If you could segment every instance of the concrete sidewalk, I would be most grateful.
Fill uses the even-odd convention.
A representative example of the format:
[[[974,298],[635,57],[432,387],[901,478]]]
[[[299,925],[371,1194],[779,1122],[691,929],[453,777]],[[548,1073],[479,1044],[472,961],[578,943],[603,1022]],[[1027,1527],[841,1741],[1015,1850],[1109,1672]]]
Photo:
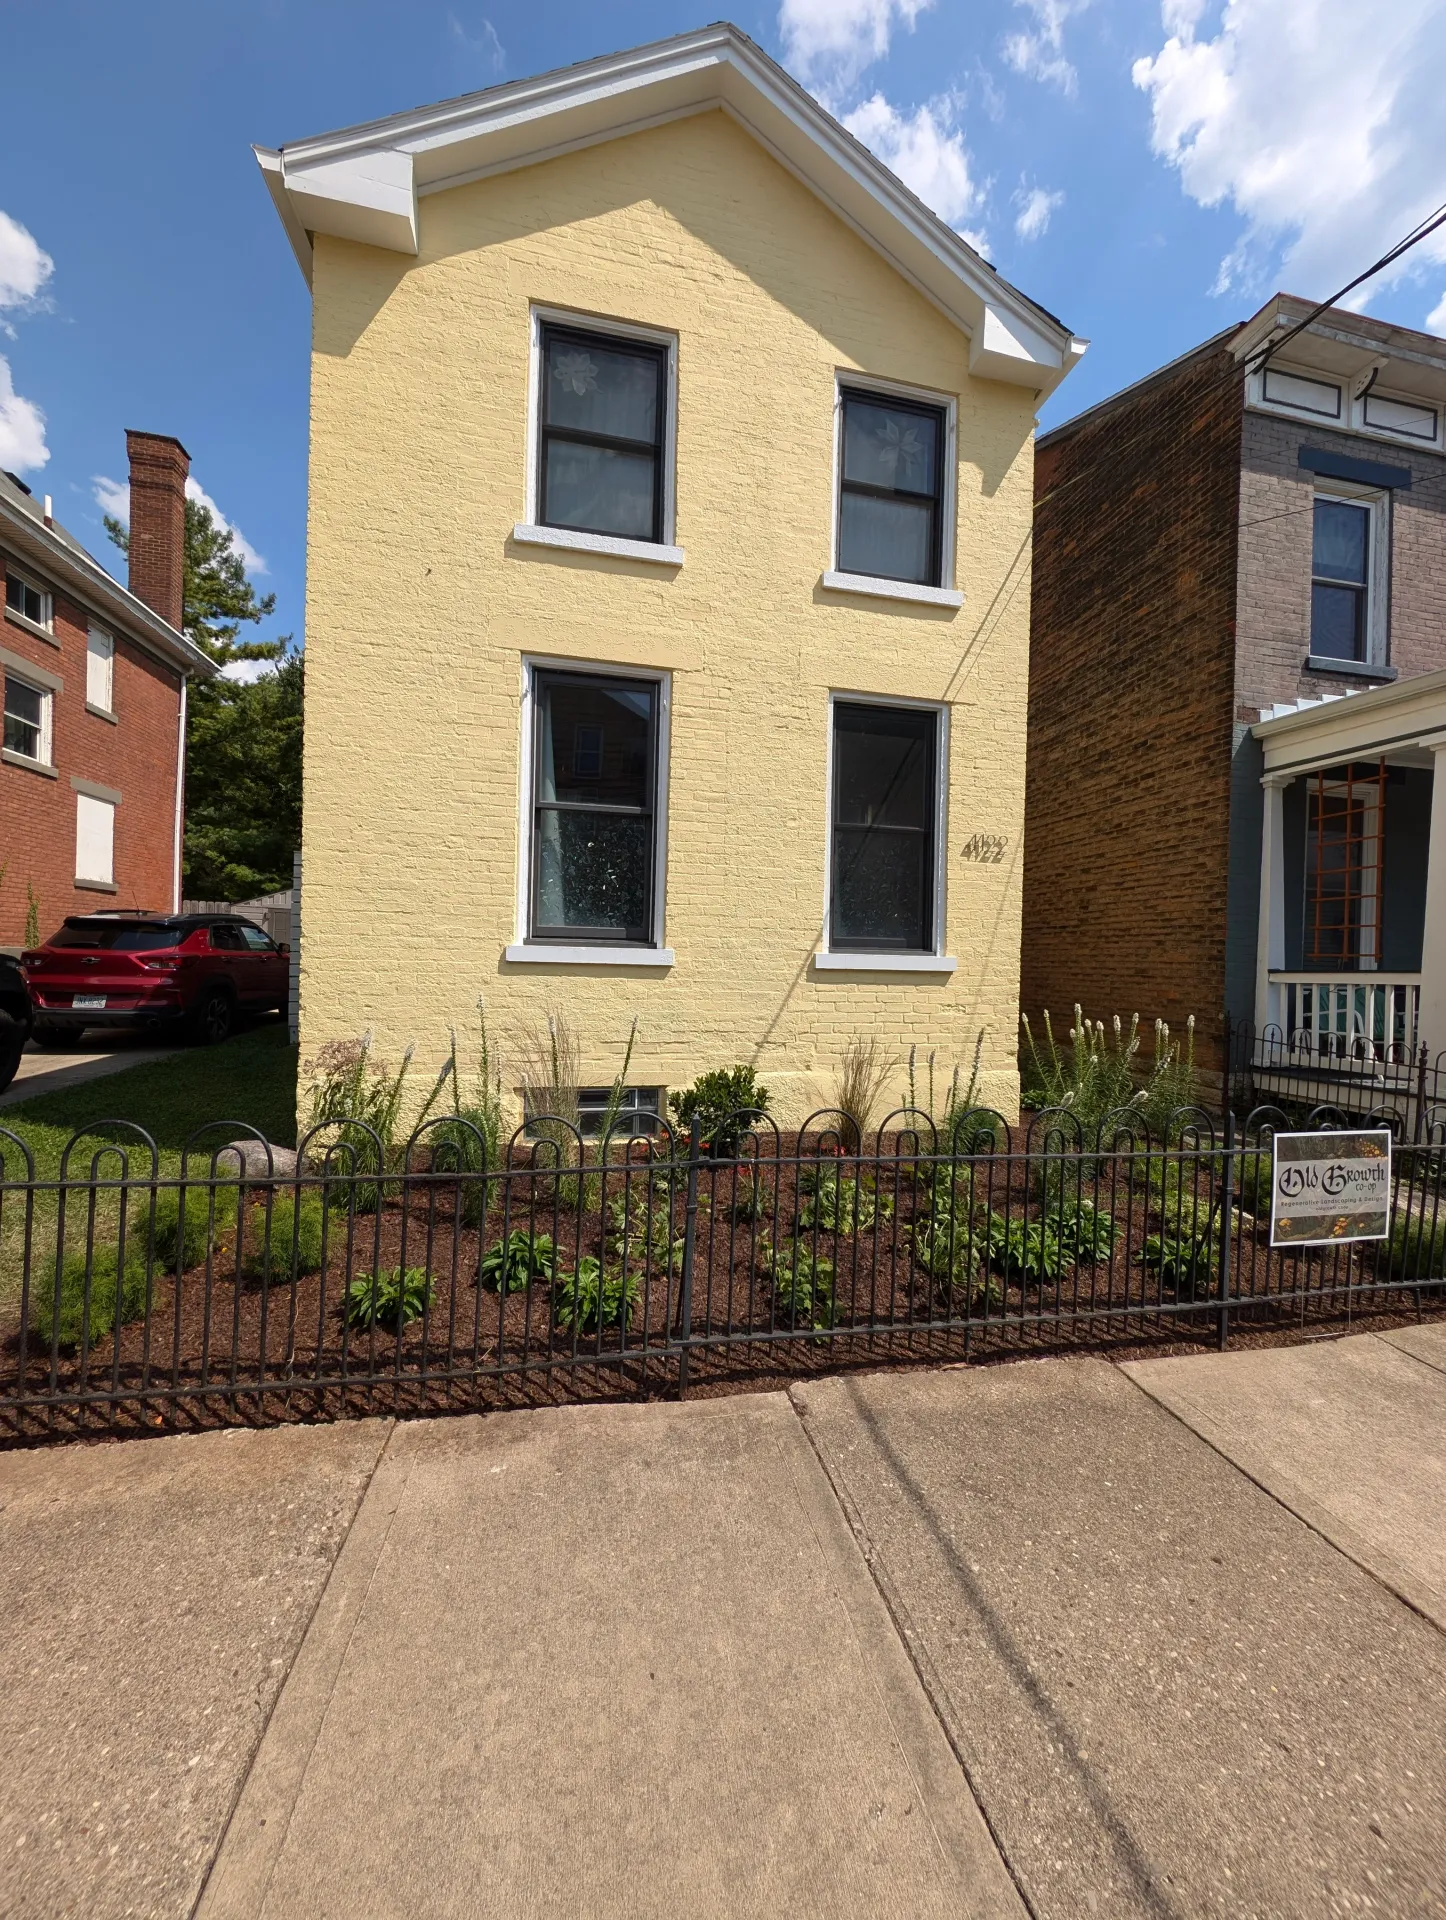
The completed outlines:
[[[1090,1359],[821,1380],[783,1394],[404,1423],[368,1422],[0,1455],[0,1728],[10,1766],[0,1810],[0,1914],[225,1920],[390,1920],[417,1915],[768,1915],[1313,1920],[1318,1916],[1446,1917],[1446,1638],[1381,1577],[1436,1578],[1441,1330],[1144,1365],[1134,1373]],[[1314,1520],[1283,1504],[1315,1487]],[[1353,1528],[1350,1558],[1324,1535]]]

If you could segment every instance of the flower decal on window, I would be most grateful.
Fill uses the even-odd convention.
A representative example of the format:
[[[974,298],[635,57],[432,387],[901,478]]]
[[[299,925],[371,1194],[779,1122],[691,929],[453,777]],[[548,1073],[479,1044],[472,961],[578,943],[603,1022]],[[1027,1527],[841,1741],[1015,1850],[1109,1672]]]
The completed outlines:
[[[560,381],[564,389],[580,397],[596,390],[598,368],[585,349],[558,353],[553,360],[553,376]]]
[[[881,468],[897,481],[901,463],[906,477],[912,477],[922,466],[923,448],[918,430],[912,426],[901,429],[897,421],[887,417],[875,435],[879,445],[878,456]]]

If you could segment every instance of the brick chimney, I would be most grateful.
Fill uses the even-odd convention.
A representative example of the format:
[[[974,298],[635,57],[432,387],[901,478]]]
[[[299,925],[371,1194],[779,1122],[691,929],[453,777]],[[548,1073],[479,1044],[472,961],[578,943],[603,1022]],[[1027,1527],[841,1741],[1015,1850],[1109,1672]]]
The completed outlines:
[[[183,614],[184,550],[185,525],[184,488],[190,465],[188,452],[172,437],[127,430],[130,485],[129,585],[132,592],[175,628],[181,629]]]

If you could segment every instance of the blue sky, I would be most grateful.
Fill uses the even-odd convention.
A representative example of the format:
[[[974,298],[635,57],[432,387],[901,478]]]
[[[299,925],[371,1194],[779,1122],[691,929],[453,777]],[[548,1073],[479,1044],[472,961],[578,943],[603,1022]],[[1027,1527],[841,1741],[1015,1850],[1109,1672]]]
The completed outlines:
[[[682,31],[717,15],[637,0],[594,6],[497,0],[98,0],[7,1],[0,19],[7,75],[0,167],[0,454],[105,561],[120,562],[101,530],[97,480],[124,481],[126,426],[176,433],[190,449],[196,479],[264,567],[256,582],[277,595],[276,631],[301,633],[304,574],[308,306],[305,288],[258,177],[250,144],[271,145]],[[1255,308],[1277,287],[1323,297],[1446,198],[1446,122],[1435,90],[1446,59],[1446,0],[923,0],[770,0],[730,16],[810,86],[952,223],[984,245],[998,268],[1093,343],[1042,417],[1061,420]],[[1446,232],[1366,296],[1373,314],[1446,333]]]

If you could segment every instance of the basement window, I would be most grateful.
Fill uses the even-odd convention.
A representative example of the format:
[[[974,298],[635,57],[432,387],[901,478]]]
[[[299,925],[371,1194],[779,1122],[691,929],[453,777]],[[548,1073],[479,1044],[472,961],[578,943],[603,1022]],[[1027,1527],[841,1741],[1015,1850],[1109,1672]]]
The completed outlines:
[[[6,612],[49,633],[52,627],[53,611],[52,598],[49,593],[13,570],[7,570],[5,600]]]

